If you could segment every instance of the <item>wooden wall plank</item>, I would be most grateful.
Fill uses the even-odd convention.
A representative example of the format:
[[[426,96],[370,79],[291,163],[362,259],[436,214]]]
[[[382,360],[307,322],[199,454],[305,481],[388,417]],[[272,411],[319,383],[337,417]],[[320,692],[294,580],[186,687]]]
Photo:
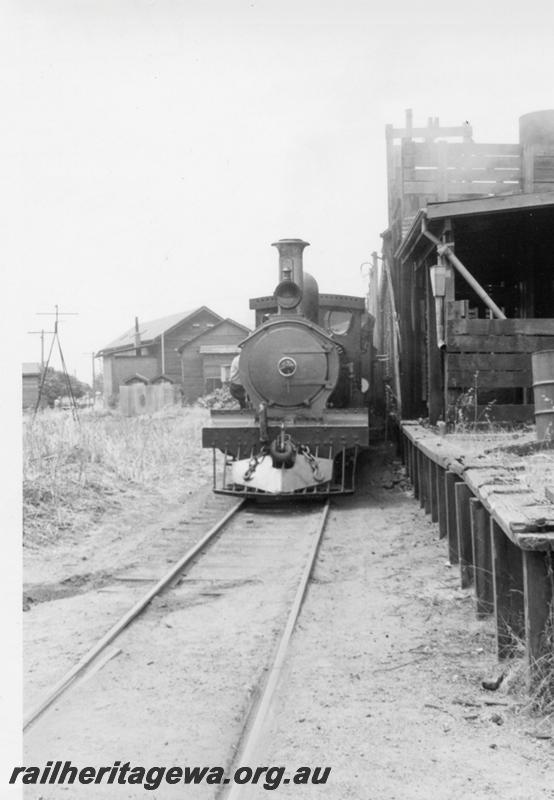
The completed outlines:
[[[500,354],[493,351],[492,352],[476,353],[448,353],[449,370],[460,371],[493,371],[522,372],[531,373],[531,357],[529,353],[520,353]]]
[[[479,404],[477,407],[477,419],[485,422],[492,421],[507,421],[515,423],[534,423],[534,414],[535,408],[533,404],[495,404],[491,405],[483,405]]]
[[[527,371],[514,372],[504,371],[479,371],[477,379],[478,387],[482,389],[530,387],[532,383],[531,370]],[[475,370],[449,370],[448,375],[448,388],[467,388],[473,386],[475,382]]]
[[[446,170],[446,178],[447,184],[456,184],[461,181],[468,182],[490,182],[494,183],[510,181],[520,182],[521,177],[521,171],[519,167],[515,168],[504,166],[500,168],[481,168],[466,164],[453,166],[449,164]],[[403,166],[403,177],[404,185],[408,182],[437,182],[442,171],[435,166],[425,166],[417,164],[413,166]],[[554,179],[554,170],[542,170],[537,180],[550,181]]]
[[[476,335],[454,334],[449,336],[447,344],[449,351],[456,351],[474,353],[478,352],[489,353],[531,353],[539,350],[554,349],[554,336],[538,336],[518,334],[512,335]]]
[[[512,187],[515,192],[519,190],[519,181],[512,181],[496,179],[494,177],[488,180],[482,179],[476,179],[469,181],[458,180],[456,181],[448,180],[446,186],[449,199],[454,195],[475,195],[494,194],[501,191],[505,192]],[[415,181],[405,181],[403,185],[403,195],[439,195],[441,186],[439,181],[413,180]]]
[[[449,335],[507,336],[521,334],[539,336],[554,336],[554,318],[534,319],[535,318],[498,320],[478,319],[469,319],[450,319],[447,324],[448,333]]]

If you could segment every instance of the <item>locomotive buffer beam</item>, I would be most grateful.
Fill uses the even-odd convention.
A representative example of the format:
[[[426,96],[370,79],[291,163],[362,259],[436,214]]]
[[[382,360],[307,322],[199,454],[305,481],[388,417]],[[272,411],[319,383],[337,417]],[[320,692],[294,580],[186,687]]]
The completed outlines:
[[[274,440],[281,432],[281,422],[285,421],[287,430],[298,444],[308,445],[312,449],[330,447],[336,453],[343,449],[353,447],[367,447],[369,443],[367,409],[327,409],[322,419],[268,420],[268,440]],[[217,448],[230,454],[240,449],[241,454],[256,450],[260,448],[260,435],[259,420],[253,411],[222,410],[211,411],[211,425],[202,429],[202,444],[204,448]]]

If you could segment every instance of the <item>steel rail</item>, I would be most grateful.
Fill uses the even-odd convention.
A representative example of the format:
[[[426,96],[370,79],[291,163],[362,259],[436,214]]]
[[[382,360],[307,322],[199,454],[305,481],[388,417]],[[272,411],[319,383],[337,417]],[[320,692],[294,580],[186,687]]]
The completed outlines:
[[[93,647],[89,649],[75,665],[57,682],[47,695],[24,719],[23,730],[27,730],[69,687],[78,676],[88,667],[107,645],[113,641],[145,608],[157,594],[161,592],[177,575],[215,536],[244,504],[245,500],[241,499],[191,548],[176,562],[164,576],[115,623]]]
[[[291,638],[298,619],[322,538],[330,508],[330,501],[327,499],[322,513],[319,528],[314,538],[291,609],[272,664],[269,670],[262,694],[257,704],[253,721],[249,728],[245,739],[238,749],[232,765],[233,771],[239,766],[247,765],[252,758],[264,727],[266,718],[281,675]],[[225,794],[226,800],[237,800],[245,786],[237,784],[231,784]]]

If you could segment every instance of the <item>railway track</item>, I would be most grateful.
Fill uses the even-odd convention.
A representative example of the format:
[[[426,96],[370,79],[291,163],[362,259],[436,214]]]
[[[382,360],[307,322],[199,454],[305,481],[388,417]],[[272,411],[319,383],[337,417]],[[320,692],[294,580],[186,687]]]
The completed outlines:
[[[173,639],[164,655],[157,650],[156,656],[165,663],[172,654],[174,665],[198,679],[198,663],[218,665],[224,641],[227,663],[239,662],[241,674],[247,675],[247,682],[231,689],[233,708],[228,712],[230,737],[220,762],[229,765],[229,753],[234,751],[233,763],[246,762],[254,751],[284,663],[287,650],[309,581],[327,519],[329,505],[308,508],[303,504],[293,509],[252,507],[240,500],[142,597],[134,604],[25,717],[24,727],[31,741],[28,749],[40,751],[40,741],[53,735],[68,742],[69,752],[78,760],[79,744],[72,729],[72,720],[82,718],[79,708],[87,708],[86,740],[103,738],[102,716],[88,711],[97,707],[92,684],[99,683],[103,694],[111,675],[120,683],[125,680],[117,671],[117,659],[110,660],[109,645],[124,638],[123,649],[130,657],[133,650],[139,651],[137,639],[160,626],[150,620],[167,604],[179,618],[179,634],[164,633]],[[194,612],[204,614],[208,621],[205,638],[194,633],[187,638],[187,626],[194,627]],[[135,667],[131,656],[126,666],[140,696],[145,696],[139,667]],[[223,596],[227,602],[218,614],[208,615],[202,602],[215,603]],[[120,712],[115,709],[113,717],[126,718],[125,697]],[[238,786],[229,790],[229,798],[237,797]],[[185,708],[190,701],[183,697],[178,700]],[[100,727],[101,737],[94,733],[95,724]],[[249,650],[252,654],[253,664],[245,657]],[[170,669],[164,679],[172,684]],[[71,703],[65,696],[72,689]],[[201,692],[194,702],[203,702]],[[226,665],[221,663],[222,674],[226,674]],[[176,628],[172,618],[167,627]],[[146,625],[142,635],[137,629]]]
[[[234,505],[195,545],[186,552],[156,584],[115,623],[97,643],[90,648],[87,652],[50,690],[42,701],[25,716],[23,726],[24,732],[45,713],[49,707],[67,691],[78,677],[84,674],[87,669],[91,667],[108,645],[113,642],[122,631],[145,610],[154,597],[160,594],[196,557],[207,546],[244,504],[242,500]]]

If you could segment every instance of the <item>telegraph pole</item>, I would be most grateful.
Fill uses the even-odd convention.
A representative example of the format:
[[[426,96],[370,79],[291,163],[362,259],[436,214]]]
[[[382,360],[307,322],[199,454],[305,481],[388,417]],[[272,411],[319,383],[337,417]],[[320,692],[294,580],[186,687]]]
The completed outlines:
[[[44,359],[44,355],[45,333],[51,335],[55,332],[51,331],[44,332],[46,330],[42,329],[39,331],[27,331],[28,334],[36,335],[40,335],[41,339],[41,375],[44,371],[45,363]]]
[[[77,405],[63,353],[59,333],[59,321],[61,316],[76,316],[79,312],[60,312],[57,303],[54,312],[37,312],[37,315],[55,316],[53,336],[46,363],[42,372],[41,381],[36,405],[34,415],[35,417],[40,405],[47,373],[55,342],[57,342],[61,363],[62,369],[66,382],[68,394],[71,400],[72,414],[74,419],[78,421]]]

